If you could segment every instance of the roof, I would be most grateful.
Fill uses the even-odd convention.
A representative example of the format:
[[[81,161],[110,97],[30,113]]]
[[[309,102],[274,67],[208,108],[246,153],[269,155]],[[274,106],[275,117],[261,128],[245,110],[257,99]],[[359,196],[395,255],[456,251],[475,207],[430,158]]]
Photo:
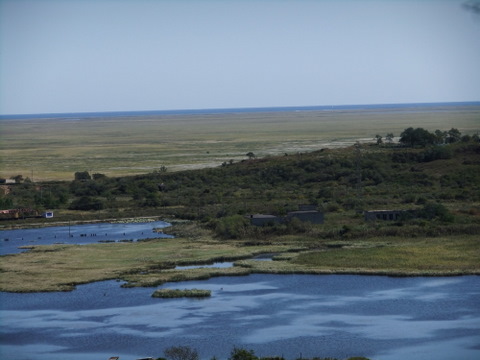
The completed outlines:
[[[290,214],[306,214],[315,213],[319,213],[319,211],[315,210],[301,210],[299,211],[294,211],[287,213]]]
[[[274,215],[262,214],[254,214],[249,216],[251,217],[249,218],[275,218],[278,217]]]

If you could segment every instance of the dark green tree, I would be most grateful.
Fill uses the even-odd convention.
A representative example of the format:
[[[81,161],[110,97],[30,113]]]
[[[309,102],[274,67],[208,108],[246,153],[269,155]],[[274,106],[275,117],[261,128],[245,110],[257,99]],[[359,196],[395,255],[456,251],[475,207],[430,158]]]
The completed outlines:
[[[435,143],[438,144],[444,144],[446,140],[447,134],[447,132],[443,131],[436,129],[438,130],[435,130],[434,134],[436,138]]]
[[[428,145],[433,145],[436,141],[436,136],[428,131],[422,128],[417,128],[415,129],[411,127],[406,129],[401,133],[399,142],[403,144],[412,147],[421,146],[419,147],[424,147]]]
[[[91,180],[91,177],[88,171],[85,171],[81,172],[75,172],[74,176],[75,180],[80,180],[78,181],[87,180]]]
[[[448,143],[452,143],[459,142],[461,139],[461,134],[459,130],[455,128],[451,128],[447,133],[447,141]]]

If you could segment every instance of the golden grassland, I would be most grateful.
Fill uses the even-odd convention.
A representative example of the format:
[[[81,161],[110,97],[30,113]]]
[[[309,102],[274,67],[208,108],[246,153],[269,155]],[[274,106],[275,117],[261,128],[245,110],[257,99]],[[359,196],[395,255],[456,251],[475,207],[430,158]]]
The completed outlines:
[[[279,237],[273,242],[247,246],[245,241],[216,241],[207,231],[189,223],[177,225],[179,237],[174,239],[159,239],[137,242],[79,245],[58,245],[38,246],[25,253],[0,256],[0,291],[23,292],[54,291],[72,291],[76,285],[96,281],[114,279],[125,281],[124,287],[143,286],[156,286],[169,282],[207,279],[214,276],[239,276],[254,273],[289,274],[362,274],[400,276],[443,276],[480,274],[480,247],[477,235],[470,235],[424,238],[373,238],[366,240],[337,241],[333,243],[326,240],[308,239],[297,236]],[[174,269],[176,265],[204,264],[223,260],[236,261],[233,268],[221,268]],[[274,261],[260,261],[251,259],[257,254],[275,253]],[[187,235],[194,233],[197,228],[197,235]]]
[[[93,173],[102,173],[108,176],[119,176],[151,172],[165,166],[169,170],[177,170],[216,166],[231,160],[237,161],[246,158],[245,153],[252,152],[259,156],[274,155],[350,145],[357,141],[371,141],[377,133],[383,136],[390,132],[397,136],[408,126],[421,126],[428,130],[457,128],[464,134],[472,134],[479,131],[480,107],[468,107],[434,108],[428,111],[414,110],[348,110],[284,112],[173,115],[76,119],[47,119],[1,120],[0,128],[0,177],[8,178],[20,174],[36,181],[45,180],[72,180],[74,172],[87,170]]]

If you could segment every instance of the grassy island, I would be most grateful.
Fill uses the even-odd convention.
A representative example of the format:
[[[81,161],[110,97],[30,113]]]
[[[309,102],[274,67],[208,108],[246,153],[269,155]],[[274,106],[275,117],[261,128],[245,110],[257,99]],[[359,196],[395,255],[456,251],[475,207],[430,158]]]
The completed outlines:
[[[211,290],[193,289],[161,289],[155,291],[152,295],[152,297],[157,298],[180,298],[184,297],[191,298],[202,298],[211,296]]]

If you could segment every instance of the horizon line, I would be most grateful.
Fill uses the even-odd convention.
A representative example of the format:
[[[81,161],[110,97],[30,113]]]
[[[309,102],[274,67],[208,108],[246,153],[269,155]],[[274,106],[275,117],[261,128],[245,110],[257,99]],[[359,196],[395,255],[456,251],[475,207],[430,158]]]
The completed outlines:
[[[450,102],[424,102],[402,103],[353,104],[333,105],[308,105],[286,106],[243,107],[223,108],[200,108],[178,109],[154,110],[114,110],[96,111],[74,112],[35,113],[0,114],[0,119],[16,119],[39,118],[56,118],[87,117],[97,117],[102,115],[119,116],[127,117],[130,116],[153,115],[173,115],[177,114],[182,115],[206,114],[210,113],[214,114],[227,113],[250,112],[275,112],[288,111],[329,110],[327,109],[339,110],[369,108],[390,108],[411,106],[416,107],[442,105],[447,106],[458,105],[471,106],[480,105],[480,101],[452,101]]]

